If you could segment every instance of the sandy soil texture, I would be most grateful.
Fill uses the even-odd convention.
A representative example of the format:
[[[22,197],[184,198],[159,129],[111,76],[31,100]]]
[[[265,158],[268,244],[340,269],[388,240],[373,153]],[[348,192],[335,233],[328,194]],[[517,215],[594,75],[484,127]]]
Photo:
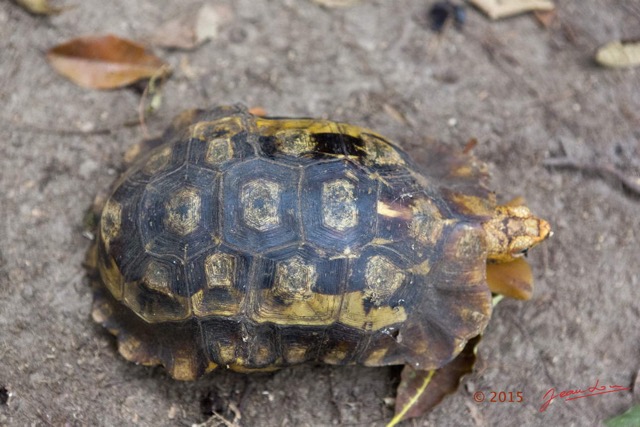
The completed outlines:
[[[531,302],[505,301],[498,306],[479,349],[480,363],[459,390],[428,415],[404,424],[416,426],[595,426],[632,406],[633,394],[628,391],[568,401],[557,400],[544,412],[538,412],[547,390],[583,389],[595,384],[631,386],[640,368],[640,199],[610,174],[545,167],[546,159],[565,157],[579,164],[599,163],[637,181],[640,171],[640,70],[605,70],[592,61],[595,48],[611,40],[639,37],[640,9],[634,0],[559,0],[557,19],[545,29],[529,15],[493,23],[469,7],[465,27],[435,34],[424,23],[431,1],[364,1],[348,9],[326,9],[309,0],[211,0],[224,19],[215,38],[192,52],[156,50],[175,70],[165,86],[162,107],[147,121],[151,134],[157,134],[182,109],[240,102],[263,107],[273,115],[328,117],[369,127],[399,142],[420,161],[425,139],[435,139],[462,147],[471,137],[479,140],[475,153],[489,164],[502,201],[523,194],[533,210],[553,224],[555,237],[529,255],[538,282]],[[106,189],[122,166],[122,153],[144,135],[136,124],[140,94],[132,90],[94,91],[80,88],[54,73],[44,58],[47,48],[78,35],[112,33],[140,41],[166,20],[198,2],[81,0],[58,16],[37,19],[7,0],[0,3],[0,425],[96,425],[187,426],[205,421],[214,410],[243,426],[381,426],[393,416],[384,399],[393,397],[400,370],[306,365],[254,377],[220,371],[194,383],[174,382],[161,369],[135,366],[116,354],[114,338],[90,320],[91,295],[82,262],[89,240],[83,236],[83,217],[97,192]],[[489,398],[492,392],[523,392],[523,403],[474,402],[474,393],[481,391]],[[213,418],[207,425],[223,425]]]

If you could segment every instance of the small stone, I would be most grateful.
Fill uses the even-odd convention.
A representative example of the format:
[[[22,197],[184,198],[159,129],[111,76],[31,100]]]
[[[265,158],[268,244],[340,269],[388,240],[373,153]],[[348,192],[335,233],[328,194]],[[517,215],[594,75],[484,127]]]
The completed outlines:
[[[168,418],[172,420],[176,418],[179,408],[177,405],[173,404],[172,404],[168,412]]]

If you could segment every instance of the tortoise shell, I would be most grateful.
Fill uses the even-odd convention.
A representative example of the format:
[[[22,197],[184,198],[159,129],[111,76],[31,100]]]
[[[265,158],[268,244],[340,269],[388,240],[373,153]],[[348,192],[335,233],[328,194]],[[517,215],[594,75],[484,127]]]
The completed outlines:
[[[491,293],[486,281],[487,239],[482,223],[494,216],[495,198],[485,185],[487,167],[472,156],[433,146],[421,172],[400,147],[365,128],[323,120],[266,118],[254,116],[238,106],[189,111],[178,117],[161,138],[136,147],[137,156],[116,183],[102,208],[96,242],[89,257],[96,279],[93,318],[118,336],[120,352],[129,360],[148,365],[163,364],[176,379],[191,380],[220,366],[239,371],[269,370],[308,361],[375,366],[409,364],[418,369],[436,369],[452,359],[470,339],[483,331],[491,315]]]

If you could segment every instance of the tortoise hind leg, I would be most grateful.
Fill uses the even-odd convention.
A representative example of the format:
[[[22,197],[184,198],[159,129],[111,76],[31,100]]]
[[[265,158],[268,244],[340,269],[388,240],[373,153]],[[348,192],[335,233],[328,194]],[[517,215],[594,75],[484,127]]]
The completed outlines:
[[[116,336],[119,353],[126,359],[137,364],[148,366],[163,365],[170,376],[175,379],[187,381],[196,379],[217,367],[202,357],[203,351],[201,343],[199,328],[190,321],[180,322],[169,322],[161,328],[145,322],[129,310],[120,302],[116,301],[110,293],[99,286],[94,286],[94,300],[92,314],[93,320],[105,327],[110,333]]]
[[[158,365],[162,363],[160,359],[154,356],[156,352],[153,346],[145,344],[145,340],[140,340],[135,332],[127,332],[126,328],[123,326],[116,315],[118,308],[111,300],[101,288],[94,291],[94,298],[92,310],[92,317],[95,322],[100,324],[106,328],[109,332],[117,337],[119,351],[125,359],[140,364],[148,366]]]

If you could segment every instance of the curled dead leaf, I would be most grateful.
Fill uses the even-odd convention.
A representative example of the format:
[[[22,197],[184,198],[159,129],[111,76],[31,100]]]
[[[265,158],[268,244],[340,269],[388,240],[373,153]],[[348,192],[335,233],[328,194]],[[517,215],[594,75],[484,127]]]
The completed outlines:
[[[155,56],[146,52],[145,47],[132,41],[111,35],[104,36],[92,36],[76,38],[54,47],[47,52],[47,58],[54,69],[80,86],[97,89],[110,89],[125,86],[139,80],[163,74],[168,74],[169,68],[162,60]]]
[[[613,41],[599,48],[596,54],[596,61],[603,66],[613,68],[623,68],[636,66],[640,65],[640,41],[627,42]]]
[[[316,3],[320,5],[325,7],[332,8],[349,7],[354,5],[360,1],[361,0],[312,0]]]
[[[516,299],[526,300],[530,299],[533,293],[533,276],[531,268],[524,258],[519,258],[513,261],[504,263],[493,263],[487,264],[487,281],[492,292]]]
[[[173,49],[178,49],[191,50],[208,40],[217,37],[221,26],[233,19],[233,12],[231,8],[221,5],[211,5],[205,4],[195,11],[190,12],[184,15],[166,22],[159,27],[149,38],[149,42],[156,46]]]
[[[248,109],[249,113],[253,115],[265,117],[268,115],[266,109],[260,106],[256,106]]]
[[[139,102],[138,111],[140,125],[146,140],[151,138],[146,125],[145,120],[146,115],[155,113],[160,107],[162,103],[162,97],[163,93],[162,90],[165,74],[159,73],[159,74],[152,76],[146,86]],[[147,98],[150,101],[147,103]]]
[[[408,121],[404,114],[396,108],[390,104],[388,103],[384,103],[383,105],[383,109],[386,114],[396,121],[401,124],[406,125],[408,124]]]
[[[550,10],[534,10],[534,16],[535,18],[541,26],[545,28],[549,28],[556,19],[557,17],[557,13],[555,9]]]
[[[67,8],[63,7],[57,7],[51,6],[49,0],[16,0],[16,3],[22,7],[29,12],[36,15],[54,15],[58,14],[62,12]]]
[[[550,0],[470,0],[471,3],[487,14],[490,18],[495,20],[527,12],[536,11],[549,11],[555,8],[554,3]]]
[[[463,153],[466,154],[470,153],[477,145],[478,144],[478,140],[475,138],[470,138],[465,145],[463,149]]]
[[[449,394],[455,392],[459,385],[462,377],[472,371],[476,360],[476,349],[481,337],[477,336],[469,341],[460,354],[451,362],[438,370],[424,371],[415,369],[408,365],[404,367],[401,376],[401,383],[398,388],[395,406],[395,416],[386,427],[392,427],[404,420],[420,416],[431,410]]]

